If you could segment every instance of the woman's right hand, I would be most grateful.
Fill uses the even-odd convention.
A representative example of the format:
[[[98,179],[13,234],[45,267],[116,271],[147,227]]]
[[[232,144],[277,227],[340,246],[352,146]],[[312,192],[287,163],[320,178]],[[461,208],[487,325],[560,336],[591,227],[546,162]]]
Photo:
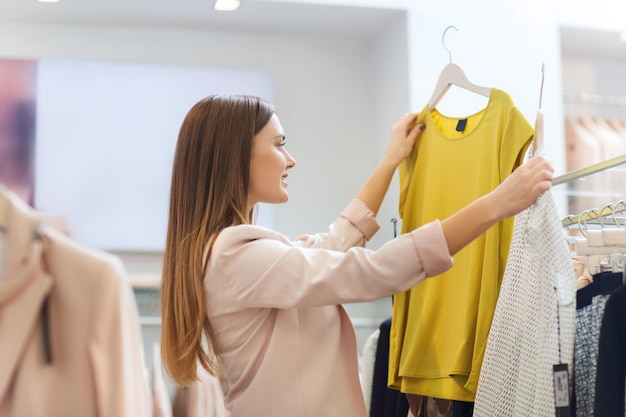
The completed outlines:
[[[440,222],[447,242],[450,255],[454,255],[465,246],[499,221],[517,214],[535,203],[540,195],[551,188],[553,173],[553,169],[549,161],[542,157],[536,157],[520,166],[497,187],[486,195],[473,202],[449,217]]]
[[[499,216],[502,219],[515,215],[534,204],[540,195],[551,188],[553,175],[553,168],[548,160],[538,155],[520,166],[510,175],[495,189],[490,193],[493,200],[493,207],[498,210]]]

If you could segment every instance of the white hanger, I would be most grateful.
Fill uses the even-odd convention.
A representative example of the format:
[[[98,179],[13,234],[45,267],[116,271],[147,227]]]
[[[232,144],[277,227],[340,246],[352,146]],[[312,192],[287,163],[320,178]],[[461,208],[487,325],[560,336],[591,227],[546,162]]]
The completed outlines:
[[[539,106],[537,112],[535,124],[535,132],[533,141],[533,145],[532,156],[536,155],[539,150],[543,148],[544,126],[544,122],[543,113],[541,109],[542,103],[542,95],[543,91],[544,79],[545,71],[544,73],[545,64],[542,64],[542,77],[541,82],[539,102]]]
[[[618,205],[608,204],[601,209],[595,209],[587,210],[581,214],[579,229],[585,237],[590,248],[605,248],[609,249],[626,248],[626,228],[619,224],[615,217],[615,212],[619,204],[625,204],[621,200]],[[593,230],[587,229],[587,218],[591,216],[596,218],[600,225],[600,230]],[[603,219],[607,216],[611,216],[615,227],[606,227]]]
[[[619,206],[624,204],[624,201],[619,201],[616,205],[608,204],[604,208],[611,208],[611,214],[614,224],[617,228],[602,228],[603,240],[604,245],[616,248],[626,248],[626,229],[617,220],[615,214]]]
[[[442,71],[432,95],[428,103],[428,106],[432,111],[452,85],[454,85],[476,93],[489,98],[492,89],[489,87],[480,86],[471,81],[462,67],[456,64],[452,63],[451,52],[445,45],[445,35],[448,29],[453,28],[458,31],[458,29],[454,26],[448,26],[445,30],[442,39],[442,46],[449,52],[450,62]]]
[[[620,201],[617,205],[607,204],[601,210],[596,209],[586,210],[579,216],[578,227],[584,238],[576,238],[574,241],[576,254],[585,256],[596,255],[604,256],[600,264],[607,262],[613,272],[622,272],[622,281],[626,276],[624,271],[626,240],[626,229],[616,220],[615,215],[618,206],[626,202]],[[588,230],[586,224],[588,215],[596,215],[601,227],[600,230]],[[607,215],[612,215],[616,228],[605,227],[603,219]]]
[[[583,236],[582,238],[575,238],[573,242],[575,246],[575,251],[577,255],[585,256],[594,255],[609,255],[613,253],[614,249],[600,244],[599,240],[603,238],[602,234],[594,233],[590,234],[589,232],[601,232],[599,231],[592,231],[587,229],[587,219],[590,215],[599,213],[596,208],[591,210],[586,210],[579,215],[577,224],[579,230]],[[592,245],[591,243],[595,243],[597,245]],[[591,242],[589,239],[591,236]]]

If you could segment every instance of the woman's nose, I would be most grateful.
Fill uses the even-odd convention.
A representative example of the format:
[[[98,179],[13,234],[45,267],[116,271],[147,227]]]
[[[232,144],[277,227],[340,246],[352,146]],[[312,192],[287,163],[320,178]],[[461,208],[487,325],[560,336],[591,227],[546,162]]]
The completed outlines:
[[[296,161],[295,160],[290,154],[290,153],[285,150],[285,151],[287,158],[287,166],[288,168],[292,168],[296,165]]]

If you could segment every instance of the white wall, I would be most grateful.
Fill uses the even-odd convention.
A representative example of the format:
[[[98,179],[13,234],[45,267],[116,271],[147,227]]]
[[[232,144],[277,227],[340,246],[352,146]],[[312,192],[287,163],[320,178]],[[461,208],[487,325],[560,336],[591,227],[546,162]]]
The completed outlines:
[[[403,113],[411,111],[409,93],[407,30],[406,16],[402,16],[398,21],[390,22],[386,30],[375,39],[370,50],[370,59],[372,71],[372,84],[374,100],[371,104],[374,113],[373,139],[369,143],[365,137],[360,146],[372,150],[368,161],[363,158],[362,162],[368,174],[376,166],[385,150],[390,129]],[[347,306],[348,311],[353,318],[369,318],[370,324],[362,324],[356,328],[359,345],[363,346],[368,337],[378,326],[381,320],[391,316],[391,296],[373,302],[352,304]],[[371,248],[377,248],[392,238],[394,234],[391,218],[398,219],[397,231],[400,232],[400,224],[398,212],[399,188],[397,171],[386,197],[381,206],[377,217],[381,227],[379,231],[367,245]]]
[[[371,145],[375,152],[375,160],[371,161],[374,164],[379,162],[379,155],[383,155],[391,128],[399,119],[403,113],[414,111],[410,104],[407,26],[407,20],[405,15],[400,21],[392,22],[387,29],[375,40],[372,51],[372,61],[374,65],[374,75],[373,84],[376,100],[373,104],[375,112],[375,134],[376,142]],[[378,218],[381,228],[370,243],[370,247],[378,247],[393,237],[393,229],[392,218],[399,220],[398,210],[399,190],[397,171],[386,197],[380,209]],[[398,233],[400,232],[398,223]]]
[[[326,4],[398,8],[408,11],[408,60],[410,99],[411,110],[421,110],[429,99],[442,69],[449,61],[449,55],[442,45],[442,36],[447,26],[454,25],[459,30],[449,29],[446,35],[446,46],[452,51],[452,61],[462,66],[476,84],[495,87],[507,91],[530,123],[534,124],[539,101],[543,64],[545,77],[542,98],[542,110],[544,114],[544,153],[552,162],[557,176],[566,172],[564,145],[563,110],[559,25],[566,23],[574,25],[587,20],[600,27],[603,21],[616,23],[623,8],[616,0],[602,0],[600,7],[588,7],[587,2],[577,0],[573,9],[566,0],[532,0],[522,3],[515,0],[451,0],[443,2],[417,2],[409,0],[324,0]],[[486,103],[477,99],[474,94],[452,88],[438,106],[445,114],[470,114]],[[311,0],[291,0],[303,3]],[[557,201],[562,207],[565,201]]]
[[[614,30],[621,31],[626,30],[626,2],[619,0],[594,0],[592,3],[587,0],[551,0],[550,3],[552,5],[554,13],[553,18],[556,24],[589,29],[602,30]]]
[[[289,236],[325,229],[338,213],[357,192],[371,170],[376,148],[367,144],[376,143],[377,128],[375,122],[374,104],[380,101],[374,96],[372,54],[367,41],[344,38],[275,37],[264,35],[115,28],[4,24],[0,28],[0,56],[6,58],[28,58],[53,57],[108,60],[231,68],[248,68],[269,69],[275,76],[276,84],[275,101],[288,138],[288,148],[298,163],[290,177],[290,203],[276,208],[276,228]]]
[[[440,71],[449,61],[449,55],[442,45],[442,36],[447,26],[454,25],[458,30],[451,29],[446,32],[445,44],[452,53],[452,61],[462,66],[476,84],[495,87],[507,91],[530,123],[534,123],[539,102],[542,63],[545,64],[545,80],[543,92],[543,108],[545,115],[546,151],[558,171],[563,169],[562,153],[561,100],[560,66],[557,29],[546,16],[539,16],[532,12],[532,2],[522,5],[495,1],[476,2],[450,1],[431,5],[432,9],[427,17],[425,12],[416,6],[410,15],[411,34],[410,39],[412,86],[412,98],[416,106],[423,106],[431,96]],[[467,96],[464,91],[458,94],[451,89],[452,96],[456,100],[444,102],[447,94],[439,107],[445,112],[455,113],[462,112],[471,113],[463,98]]]

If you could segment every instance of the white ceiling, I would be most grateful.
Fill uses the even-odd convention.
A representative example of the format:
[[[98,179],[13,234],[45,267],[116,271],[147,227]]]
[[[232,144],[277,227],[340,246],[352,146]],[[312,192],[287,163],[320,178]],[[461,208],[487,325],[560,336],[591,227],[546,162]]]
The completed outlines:
[[[0,0],[0,21],[70,25],[123,26],[138,27],[167,28],[254,33],[313,35],[340,35],[367,39],[376,37],[379,32],[404,15],[404,10],[315,4],[309,2],[282,0],[242,0],[242,7],[236,12],[217,12],[212,9],[213,0],[63,0],[55,4],[40,3],[35,0]],[[564,56],[573,57],[588,57],[626,61],[626,42],[618,42],[616,32],[612,32],[569,27],[562,27],[561,32],[561,43]]]
[[[257,32],[279,34],[294,34],[337,35],[370,38],[376,36],[377,32],[404,14],[402,10],[295,3],[283,1],[243,0],[241,8],[235,12],[217,12],[212,9],[213,0],[63,0],[55,4],[38,3],[34,0],[0,0],[0,21],[5,21],[26,23],[30,22],[69,25],[91,25],[171,28],[216,31]]]

